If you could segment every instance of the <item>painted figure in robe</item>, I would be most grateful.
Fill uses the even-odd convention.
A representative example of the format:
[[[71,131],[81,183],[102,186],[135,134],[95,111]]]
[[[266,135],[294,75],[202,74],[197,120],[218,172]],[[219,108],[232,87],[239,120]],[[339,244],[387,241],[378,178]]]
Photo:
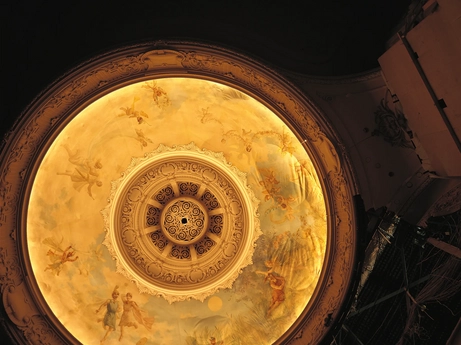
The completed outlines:
[[[124,327],[133,327],[136,329],[138,328],[138,324],[143,325],[146,329],[151,330],[154,319],[150,317],[143,316],[143,312],[138,306],[136,302],[132,300],[132,294],[128,292],[122,299],[123,305],[123,312],[119,324],[121,332],[120,335],[119,340],[123,339],[124,331]]]
[[[97,314],[101,309],[101,308],[106,307],[106,311],[103,319],[99,319],[98,321],[101,321],[104,329],[106,330],[104,337],[99,341],[102,345],[106,339],[111,332],[116,330],[116,321],[117,313],[120,309],[119,303],[117,299],[119,298],[118,286],[116,286],[112,293],[112,298],[104,302],[96,311]]]

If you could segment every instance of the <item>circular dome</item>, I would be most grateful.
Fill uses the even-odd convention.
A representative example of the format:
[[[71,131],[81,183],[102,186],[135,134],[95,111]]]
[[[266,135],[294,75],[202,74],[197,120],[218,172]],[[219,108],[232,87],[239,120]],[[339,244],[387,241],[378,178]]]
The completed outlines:
[[[133,159],[129,167],[113,185],[110,202],[103,212],[107,234],[105,243],[120,267],[120,271],[137,284],[140,291],[164,297],[169,302],[179,301],[194,298],[202,301],[219,289],[231,287],[241,270],[251,262],[257,238],[261,235],[257,213],[258,202],[248,185],[245,175],[225,160],[224,155],[201,149],[192,144],[170,148],[162,146],[140,159]]]
[[[186,334],[197,333],[193,338],[200,342],[210,325],[196,327],[195,322],[211,320],[220,338],[229,340],[234,335],[248,333],[248,324],[254,330],[252,336],[268,344],[280,338],[304,310],[316,287],[324,261],[327,237],[327,223],[324,197],[317,173],[303,144],[286,124],[268,108],[249,95],[225,85],[197,78],[172,77],[133,83],[111,92],[86,106],[63,129],[46,152],[33,181],[27,215],[27,233],[29,253],[35,278],[48,306],[69,331],[83,344],[104,337],[96,320],[101,317],[103,326],[113,328],[105,318],[119,319],[108,308],[124,310],[128,293],[147,317],[154,319],[162,339],[170,323],[186,315],[173,342],[186,342]],[[152,329],[137,320],[138,330],[127,335],[127,344],[149,336]],[[101,306],[97,314],[75,303],[75,295],[89,296],[93,304]],[[223,303],[218,311],[208,305],[211,296]],[[247,324],[243,321],[250,313],[255,319]],[[115,286],[120,298],[111,297]]]
[[[323,339],[340,316],[353,273],[356,247],[354,210],[352,200],[355,189],[353,175],[333,129],[322,119],[320,110],[279,74],[243,55],[217,47],[185,42],[155,42],[120,49],[89,61],[59,80],[35,100],[5,144],[1,163],[2,229],[9,229],[0,250],[3,299],[9,317],[29,342],[105,344],[207,343],[210,338],[235,344],[315,344]]]

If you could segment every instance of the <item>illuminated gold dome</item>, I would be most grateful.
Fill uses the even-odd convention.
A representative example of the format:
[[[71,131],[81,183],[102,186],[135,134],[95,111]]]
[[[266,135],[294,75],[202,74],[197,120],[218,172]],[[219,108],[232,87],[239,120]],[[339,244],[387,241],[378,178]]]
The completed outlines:
[[[275,114],[254,99],[233,88],[205,80],[186,78],[165,78],[133,84],[112,92],[87,106],[63,129],[46,154],[36,176],[30,198],[28,216],[28,241],[32,265],[38,283],[48,304],[67,328],[84,344],[100,335],[98,324],[92,319],[93,311],[82,308],[73,296],[92,296],[93,304],[108,297],[115,285],[122,294],[129,292],[144,311],[160,323],[168,323],[188,313],[202,319],[233,315],[218,328],[224,338],[248,330],[232,320],[241,320],[252,312],[255,318],[253,327],[264,322],[266,326],[255,331],[267,333],[268,344],[280,337],[298,317],[307,304],[319,278],[324,258],[327,226],[324,200],[316,172],[301,142]],[[217,312],[210,309],[207,298],[212,296],[222,301],[222,308]],[[282,287],[277,301],[273,296],[277,288],[271,286],[270,276],[277,277]],[[71,245],[69,260],[57,257]],[[54,253],[47,256],[44,247]],[[79,314],[78,321],[68,319]],[[137,335],[147,334],[145,327]],[[109,252],[100,245],[103,241]]]
[[[23,327],[39,324],[49,343],[118,344],[186,344],[207,343],[211,336],[225,343],[251,344],[315,343],[325,335],[325,316],[337,318],[353,269],[355,242],[355,221],[351,197],[354,182],[348,166],[343,166],[332,140],[336,138],[330,127],[322,122],[320,112],[294,88],[274,72],[255,62],[220,48],[196,44],[176,43],[163,48],[139,45],[102,56],[64,78],[42,95],[24,116],[24,131],[12,137],[10,155],[2,166],[9,180],[6,197],[20,204],[7,219],[27,249],[9,262],[17,262],[28,278],[27,287],[5,289],[4,299],[12,311],[8,316]],[[15,245],[9,242],[5,246],[11,254]],[[120,342],[119,327],[127,327]],[[13,298],[20,293],[32,298]]]

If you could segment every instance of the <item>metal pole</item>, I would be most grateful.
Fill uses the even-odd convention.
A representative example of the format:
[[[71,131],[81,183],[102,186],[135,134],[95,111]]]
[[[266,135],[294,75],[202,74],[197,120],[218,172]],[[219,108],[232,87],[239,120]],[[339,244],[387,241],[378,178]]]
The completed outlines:
[[[359,314],[366,310],[371,308],[385,301],[386,300],[391,298],[407,290],[408,289],[404,287],[400,289],[379,299],[374,302],[363,307],[356,311],[349,314],[346,319],[347,319],[354,316]],[[414,287],[427,280],[432,276],[428,275],[424,277],[423,277],[408,285],[408,288]]]
[[[427,243],[429,243],[435,247],[440,249],[460,259],[461,259],[461,249],[457,247],[443,241],[433,238],[431,238],[431,237],[427,239]]]
[[[364,345],[360,340],[347,326],[343,324],[342,327],[345,330],[352,335],[355,340],[356,340],[358,344],[363,345]]]

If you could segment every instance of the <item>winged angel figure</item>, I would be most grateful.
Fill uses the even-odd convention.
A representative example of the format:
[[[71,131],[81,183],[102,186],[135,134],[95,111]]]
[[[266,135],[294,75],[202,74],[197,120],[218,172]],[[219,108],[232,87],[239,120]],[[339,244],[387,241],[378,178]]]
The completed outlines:
[[[164,108],[170,105],[171,103],[169,98],[166,92],[163,88],[159,87],[155,81],[151,81],[151,83],[145,82],[143,86],[141,87],[147,89],[152,92],[152,98],[155,104],[160,108]]]
[[[62,145],[66,150],[68,154],[68,160],[74,167],[74,171],[68,170],[64,172],[57,172],[57,175],[69,175],[75,189],[79,192],[83,187],[87,186],[87,191],[89,196],[94,199],[92,192],[92,187],[95,185],[100,187],[102,186],[102,182],[99,178],[99,170],[103,167],[99,160],[95,161],[88,159],[83,158],[80,154],[79,150],[72,151],[67,145]]]
[[[141,110],[135,110],[135,104],[141,99],[138,97],[134,97],[132,104],[128,107],[122,107],[119,109],[124,111],[120,114],[117,116],[126,116],[129,118],[136,118],[138,124],[143,124],[141,123],[145,122],[144,118],[149,118],[148,114]]]
[[[63,250],[61,247],[62,239],[60,243],[58,243],[52,238],[45,238],[41,243],[48,245],[51,249],[48,250],[47,255],[51,262],[45,269],[44,271],[51,270],[53,274],[59,275],[63,267],[66,262],[74,262],[79,258],[76,254],[75,249],[70,245]]]

